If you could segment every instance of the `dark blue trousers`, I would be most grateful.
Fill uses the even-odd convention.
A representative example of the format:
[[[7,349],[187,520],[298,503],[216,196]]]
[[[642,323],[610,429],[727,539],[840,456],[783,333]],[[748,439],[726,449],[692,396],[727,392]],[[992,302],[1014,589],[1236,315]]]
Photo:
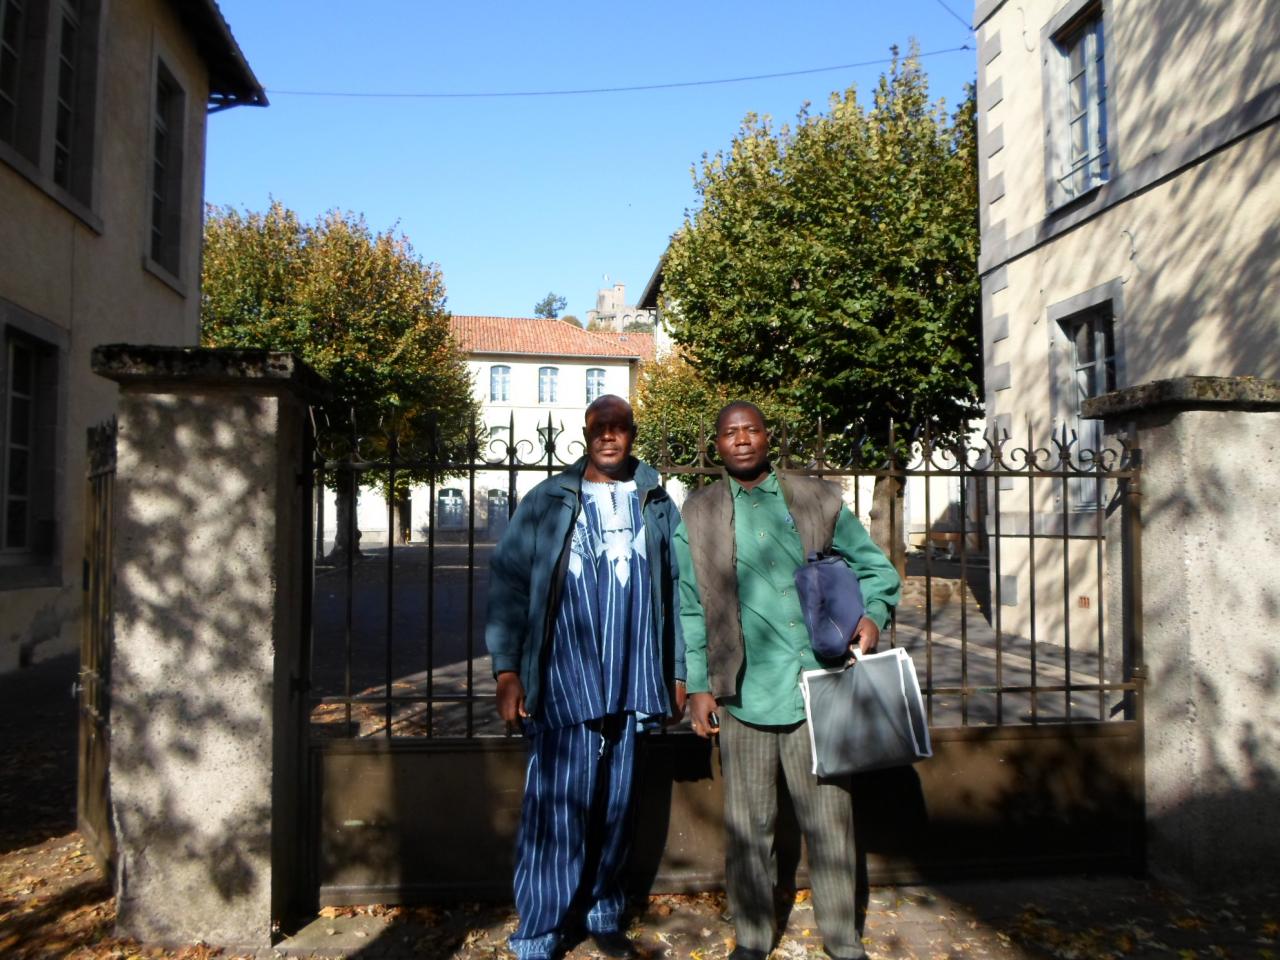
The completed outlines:
[[[533,960],[549,957],[557,948],[571,913],[583,913],[586,930],[596,934],[618,930],[625,902],[621,876],[630,844],[630,821],[636,734],[633,714],[625,713],[566,727],[537,729],[530,735],[526,780],[517,843],[514,892],[519,924],[508,943],[518,958]]]

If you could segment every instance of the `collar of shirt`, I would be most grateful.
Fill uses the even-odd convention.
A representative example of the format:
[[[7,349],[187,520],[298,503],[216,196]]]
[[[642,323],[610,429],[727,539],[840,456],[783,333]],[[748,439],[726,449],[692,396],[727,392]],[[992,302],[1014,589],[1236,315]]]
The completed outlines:
[[[744,496],[750,496],[753,491],[759,491],[777,496],[781,494],[779,483],[776,472],[771,468],[764,480],[752,488],[748,489],[731,476],[728,477],[731,492],[733,497]]]

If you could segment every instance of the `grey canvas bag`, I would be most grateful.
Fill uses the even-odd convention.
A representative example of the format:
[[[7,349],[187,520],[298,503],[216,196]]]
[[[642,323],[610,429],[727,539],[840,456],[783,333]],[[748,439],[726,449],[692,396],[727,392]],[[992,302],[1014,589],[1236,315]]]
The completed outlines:
[[[910,656],[901,647],[874,654],[854,653],[854,662],[848,667],[805,671],[800,675],[813,759],[812,772],[823,778],[910,764],[933,755],[918,678]]]

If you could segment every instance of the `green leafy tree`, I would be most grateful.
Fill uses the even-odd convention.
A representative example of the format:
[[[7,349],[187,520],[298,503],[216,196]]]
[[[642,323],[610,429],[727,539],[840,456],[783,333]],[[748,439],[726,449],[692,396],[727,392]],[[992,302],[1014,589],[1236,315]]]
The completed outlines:
[[[550,292],[534,306],[534,316],[540,318],[556,319],[567,304],[567,299],[563,296],[558,295],[553,292]]]
[[[455,442],[465,436],[476,416],[468,369],[450,331],[440,268],[419,258],[406,237],[391,230],[373,233],[361,215],[331,211],[310,224],[276,201],[264,213],[209,206],[206,210],[201,301],[202,339],[206,346],[292,350],[326,378],[333,397],[324,403],[320,420],[322,439],[328,446],[342,445],[354,430],[384,451],[393,437],[402,448],[421,447],[428,440]],[[395,491],[385,491],[387,477],[364,474],[362,480],[383,485],[385,492],[392,492],[398,503],[406,496],[410,483],[426,478],[420,470],[398,474]],[[340,496],[339,538],[347,528],[343,511],[348,497]],[[351,475],[338,475],[340,493],[350,489]]]
[[[854,88],[832,95],[826,114],[800,113],[794,125],[775,129],[768,118],[748,115],[728,150],[705,158],[693,177],[700,202],[673,238],[664,265],[663,303],[671,334],[704,378],[738,393],[748,389],[773,394],[811,420],[821,417],[831,432],[878,437],[883,452],[891,421],[900,439],[927,425],[935,436],[957,436],[979,411],[980,333],[975,109],[973,90],[953,116],[930,97],[914,44],[881,78],[868,109],[859,104]],[[886,525],[888,498],[877,509]]]
[[[781,400],[776,392],[759,389],[733,390],[726,386],[709,381],[677,351],[645,365],[637,384],[635,403],[637,427],[636,452],[643,459],[660,466],[675,465],[691,466],[699,463],[699,453],[704,453],[707,460],[713,463],[715,419],[720,409],[731,399],[744,399],[756,403],[771,423],[791,423],[800,421],[800,413],[796,408]]]

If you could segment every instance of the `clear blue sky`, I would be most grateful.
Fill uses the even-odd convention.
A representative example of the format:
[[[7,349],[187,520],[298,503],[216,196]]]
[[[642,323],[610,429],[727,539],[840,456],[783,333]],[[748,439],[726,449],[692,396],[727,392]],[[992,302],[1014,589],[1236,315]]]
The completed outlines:
[[[627,284],[628,300],[634,303],[694,196],[689,170],[702,156],[727,146],[745,114],[753,111],[789,121],[806,100],[821,109],[831,91],[853,84],[866,96],[885,67],[876,65],[781,78],[671,89],[560,96],[437,99],[301,96],[286,91],[354,93],[465,93],[579,89],[714,80],[881,60],[914,37],[924,52],[975,44],[967,26],[972,0],[742,0],[618,2],[368,0],[357,4],[305,0],[220,0],[221,9],[272,103],[267,109],[237,108],[210,116],[205,199],[213,204],[262,209],[273,196],[309,220],[331,207],[362,212],[376,231],[397,223],[423,258],[441,265],[454,313],[526,316],[549,289],[568,297],[568,312],[584,318],[605,275]],[[932,94],[954,105],[976,72],[976,54],[970,50],[924,57]]]

